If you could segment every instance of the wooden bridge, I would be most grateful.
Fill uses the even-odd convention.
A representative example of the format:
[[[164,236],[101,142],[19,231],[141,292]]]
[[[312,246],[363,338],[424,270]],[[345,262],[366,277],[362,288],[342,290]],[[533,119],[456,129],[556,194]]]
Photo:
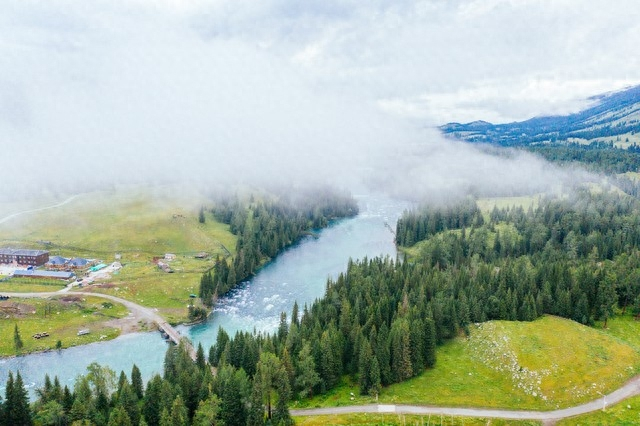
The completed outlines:
[[[164,321],[158,323],[159,330],[166,334],[171,341],[177,345],[182,342],[192,360],[195,362],[197,357],[195,349],[191,343],[188,339],[183,339],[183,336],[174,329],[170,324]]]

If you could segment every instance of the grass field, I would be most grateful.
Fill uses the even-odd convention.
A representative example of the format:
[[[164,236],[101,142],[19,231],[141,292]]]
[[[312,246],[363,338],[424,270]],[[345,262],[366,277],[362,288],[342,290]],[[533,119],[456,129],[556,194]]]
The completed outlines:
[[[477,204],[481,211],[485,214],[488,220],[488,214],[496,207],[500,209],[504,208],[521,207],[526,211],[531,207],[536,208],[542,195],[538,194],[536,195],[526,196],[506,197],[481,198],[477,200]]]
[[[379,398],[382,403],[452,406],[489,407],[548,410],[570,406],[597,398],[600,392],[608,392],[618,387],[640,370],[640,353],[630,345],[597,329],[586,327],[571,321],[551,316],[545,316],[533,322],[518,322],[496,321],[472,326],[470,338],[460,337],[438,348],[436,366],[411,380],[384,388]],[[341,386],[326,395],[299,402],[294,407],[321,407],[372,403],[372,398],[358,396],[358,385],[345,378]],[[350,392],[357,395],[351,400]]]
[[[65,287],[67,283],[66,281],[57,280],[49,281],[40,279],[24,278],[12,278],[5,281],[0,281],[0,295],[4,292],[48,292],[57,291]]]
[[[615,405],[606,407],[604,411],[598,411],[591,413],[562,420],[556,423],[558,426],[583,425],[635,425],[640,424],[640,396],[635,396]]]
[[[359,413],[357,414],[328,415],[308,417],[302,416],[294,417],[295,424],[303,426],[344,425],[411,425],[427,426],[430,425],[456,426],[492,425],[496,426],[509,425],[539,425],[540,422],[491,419],[481,418],[461,417],[457,417],[434,415],[427,415],[423,416],[417,415],[390,414],[378,413]]]
[[[205,269],[211,266],[211,261],[178,258],[170,263],[171,267],[175,269],[175,273],[165,273],[150,261],[145,260],[129,263],[117,275],[113,275],[106,285],[98,285],[94,287],[89,287],[88,290],[109,294],[130,300],[142,305],[158,308],[160,314],[164,316],[169,322],[174,323],[184,321],[187,313],[187,305],[190,301],[190,294],[198,294],[200,279]]]
[[[204,198],[185,200],[179,192],[173,198],[170,193],[152,194],[142,191],[131,190],[124,192],[101,192],[81,195],[69,203],[57,208],[25,214],[0,225],[0,244],[7,245],[20,242],[36,245],[39,240],[53,243],[48,248],[52,255],[96,257],[111,261],[115,253],[130,254],[134,256],[138,254],[161,255],[168,252],[179,253],[193,253],[204,251],[223,254],[222,244],[232,252],[235,248],[235,237],[228,232],[229,228],[210,219],[204,224],[199,224],[197,218],[199,207],[205,202]]]
[[[24,247],[50,250],[51,255],[97,259],[106,263],[114,262],[117,253],[123,266],[118,274],[95,282],[97,286],[89,289],[119,296],[146,306],[155,307],[172,322],[185,321],[187,314],[186,306],[190,294],[197,293],[202,273],[212,267],[216,256],[224,257],[235,252],[236,237],[228,231],[228,226],[217,222],[209,214],[204,225],[198,222],[198,210],[207,200],[202,195],[186,193],[182,188],[139,189],[84,194],[59,207],[25,214],[0,224],[0,246]],[[168,274],[157,268],[153,258],[163,257],[165,253],[173,253],[178,257],[169,264],[176,273]],[[52,291],[42,286],[27,286],[11,279],[5,291]],[[201,252],[209,253],[208,259],[196,259],[195,255]]]
[[[640,351],[640,321],[636,320],[628,311],[625,315],[617,315],[607,321],[607,327],[604,332],[626,343],[633,347],[638,351]]]
[[[0,356],[8,356],[17,354],[14,344],[14,330],[17,323],[21,338],[24,344],[22,353],[47,350],[55,348],[57,341],[61,341],[63,347],[68,347],[116,337],[119,333],[118,329],[101,324],[106,320],[128,316],[128,310],[122,305],[107,302],[103,299],[95,297],[84,297],[65,295],[50,300],[42,299],[26,299],[14,298],[0,302]],[[33,335],[41,332],[48,332],[50,336],[39,339],[34,339]],[[90,333],[83,336],[76,336],[79,329],[89,329]]]

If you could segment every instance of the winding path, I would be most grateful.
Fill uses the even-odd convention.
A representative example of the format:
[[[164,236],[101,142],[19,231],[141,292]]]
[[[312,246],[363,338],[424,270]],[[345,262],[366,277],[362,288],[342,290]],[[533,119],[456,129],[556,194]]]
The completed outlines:
[[[630,380],[622,387],[600,398],[590,402],[572,407],[550,411],[514,410],[487,408],[467,408],[407,405],[373,404],[357,406],[349,406],[306,409],[294,409],[290,411],[292,416],[308,416],[359,413],[382,413],[455,416],[508,419],[517,420],[534,420],[541,421],[546,424],[552,424],[558,420],[583,414],[603,409],[608,405],[615,404],[632,396],[640,395],[640,376],[636,376]]]
[[[290,410],[292,416],[309,416],[360,413],[380,413],[457,416],[522,420],[534,420],[541,421],[546,424],[552,424],[558,420],[600,410],[636,395],[640,395],[640,375],[631,379],[623,386],[601,398],[579,405],[567,408],[550,411],[518,410],[512,410],[492,408],[471,408],[383,404],[375,404]],[[181,337],[160,315],[148,308],[127,300],[107,294],[77,291],[66,291],[65,294],[70,294],[99,297],[111,300],[124,305],[140,318],[157,323],[159,327],[166,326],[176,334],[171,338],[175,341]],[[61,295],[62,290],[57,292],[27,293],[2,293],[12,297],[35,298],[44,298]],[[191,344],[186,345],[193,352],[191,357],[195,359],[195,352]]]
[[[131,301],[107,294],[99,293],[76,291],[69,291],[67,286],[65,289],[55,292],[42,292],[20,293],[9,293],[3,292],[3,295],[7,295],[11,297],[34,298],[46,298],[54,296],[60,296],[61,293],[66,294],[92,296],[108,299],[121,304],[128,308],[139,319],[143,319],[150,322],[154,322],[163,330],[167,333],[173,342],[177,344],[182,340],[182,336],[161,316],[152,310]],[[196,352],[192,345],[188,341],[184,341],[186,347],[192,359],[195,360],[196,356]]]
[[[21,215],[36,212],[42,211],[55,208],[60,207],[70,202],[81,195],[79,194],[72,196],[61,202],[54,205],[38,208],[23,211],[11,214],[0,219],[0,224],[1,224]]]

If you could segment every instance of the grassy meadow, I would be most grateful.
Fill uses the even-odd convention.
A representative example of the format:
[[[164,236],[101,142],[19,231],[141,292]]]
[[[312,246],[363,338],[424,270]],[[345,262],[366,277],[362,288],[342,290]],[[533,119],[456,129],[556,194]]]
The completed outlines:
[[[455,426],[494,425],[492,426],[515,425],[539,425],[539,422],[531,421],[506,420],[468,417],[456,417],[436,415],[412,415],[380,413],[358,413],[356,414],[328,415],[316,416],[300,416],[294,417],[295,424],[302,426],[347,425],[359,425],[363,426],[374,425],[409,425],[426,426],[430,425]]]
[[[198,223],[198,213],[206,199],[200,195],[190,195],[179,189],[168,187],[154,190],[132,189],[84,194],[59,207],[26,213],[0,224],[0,247],[25,247],[49,250],[51,256],[84,257],[110,263],[119,255],[123,268],[111,277],[97,279],[87,290],[107,293],[128,299],[143,305],[156,308],[172,322],[185,321],[187,313],[186,305],[190,294],[197,293],[201,274],[212,267],[216,256],[223,257],[234,253],[237,238],[229,232],[228,226],[217,222],[208,214],[204,224]],[[26,285],[13,280],[0,284],[7,285],[6,291],[51,291],[51,289],[36,284]],[[165,273],[156,266],[153,258],[161,258],[167,253],[176,254],[175,260],[167,262],[175,273]],[[196,259],[194,255],[205,251],[209,256],[205,259]]]
[[[5,281],[0,281],[0,295],[4,292],[51,292],[61,290],[66,286],[67,282],[60,280],[49,280],[18,277],[20,278],[12,278]]]
[[[4,301],[0,301],[0,356],[9,356],[18,354],[14,345],[14,333],[16,323],[24,345],[20,353],[26,353],[54,349],[59,339],[63,348],[105,339],[111,339],[119,335],[119,330],[113,327],[109,327],[103,324],[105,320],[121,318],[128,316],[128,310],[122,305],[109,302],[97,297],[82,297],[70,294],[66,294],[49,299],[26,299],[14,298]],[[50,336],[36,339],[32,335],[43,332],[48,332]],[[77,336],[77,332],[82,329],[89,329],[91,333],[81,336]]]
[[[546,316],[532,322],[494,321],[471,327],[470,337],[460,337],[438,348],[436,366],[405,382],[384,387],[379,397],[379,403],[477,407],[511,408],[545,410],[567,407],[595,399],[602,393],[610,392],[640,371],[640,351],[620,339],[598,329],[586,327],[572,321],[552,316]],[[373,403],[372,397],[358,395],[358,383],[344,377],[342,385],[325,395],[294,403],[294,408],[336,406]]]
[[[484,214],[487,221],[491,212],[496,206],[499,209],[505,208],[522,207],[525,211],[529,209],[529,207],[535,208],[537,207],[542,196],[540,193],[535,195],[507,197],[499,197],[481,198],[477,200],[477,205]]]
[[[640,396],[635,396],[615,405],[606,407],[604,411],[600,410],[587,414],[564,419],[557,422],[556,425],[561,426],[596,425],[635,425],[640,424]]]

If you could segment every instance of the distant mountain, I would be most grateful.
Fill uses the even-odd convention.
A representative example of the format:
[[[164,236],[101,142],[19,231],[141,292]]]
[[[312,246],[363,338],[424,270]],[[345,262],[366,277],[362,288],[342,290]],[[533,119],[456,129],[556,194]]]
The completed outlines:
[[[588,145],[594,144],[636,149],[640,144],[640,85],[620,91],[600,95],[590,98],[596,104],[578,113],[562,116],[548,116],[532,118],[526,121],[503,124],[494,124],[483,121],[475,121],[467,124],[449,123],[440,127],[443,133],[465,141],[497,144],[503,146],[561,145],[574,144]]]

